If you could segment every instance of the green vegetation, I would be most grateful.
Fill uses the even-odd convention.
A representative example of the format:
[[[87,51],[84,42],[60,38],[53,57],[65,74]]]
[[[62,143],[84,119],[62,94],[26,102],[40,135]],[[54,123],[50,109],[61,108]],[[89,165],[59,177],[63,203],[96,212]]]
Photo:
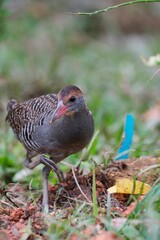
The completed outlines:
[[[160,235],[159,227],[158,226],[160,219],[160,184],[151,189],[151,191],[147,195],[142,201],[138,203],[135,209],[130,215],[125,225],[121,230],[123,235],[129,239],[143,239],[148,240],[152,238],[153,239],[159,239]],[[151,224],[153,225],[151,227],[150,223]],[[150,231],[147,230],[150,229]]]

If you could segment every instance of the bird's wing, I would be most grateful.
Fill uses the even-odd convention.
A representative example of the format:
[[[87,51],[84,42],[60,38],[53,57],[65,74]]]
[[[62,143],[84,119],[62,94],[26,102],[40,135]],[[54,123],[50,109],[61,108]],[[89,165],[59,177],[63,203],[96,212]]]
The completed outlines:
[[[42,96],[32,99],[24,101],[26,102],[20,103],[16,103],[15,100],[10,100],[15,103],[13,104],[12,105],[10,101],[8,104],[8,113],[6,119],[8,121],[14,132],[17,136],[18,138],[22,131],[22,128],[26,128],[26,126],[31,127],[35,125],[35,124],[39,125],[43,125],[44,118],[52,112],[53,112],[57,105],[57,96],[54,94],[49,94],[47,95]]]

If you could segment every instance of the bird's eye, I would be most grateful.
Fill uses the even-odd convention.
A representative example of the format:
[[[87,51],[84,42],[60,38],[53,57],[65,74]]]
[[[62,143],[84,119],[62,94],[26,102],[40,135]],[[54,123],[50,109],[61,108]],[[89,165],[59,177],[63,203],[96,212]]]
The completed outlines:
[[[75,102],[76,98],[75,96],[70,96],[72,97],[68,100],[71,102]]]

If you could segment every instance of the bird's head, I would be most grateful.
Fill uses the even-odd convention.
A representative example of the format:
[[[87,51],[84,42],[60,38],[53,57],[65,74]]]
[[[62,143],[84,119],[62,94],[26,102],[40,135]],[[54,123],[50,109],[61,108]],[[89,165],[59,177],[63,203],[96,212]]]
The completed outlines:
[[[68,87],[64,87],[58,94],[58,101],[57,106],[51,118],[51,123],[55,120],[60,118],[64,116],[64,115],[67,116],[72,115],[77,112],[84,108],[85,107],[85,103],[84,99],[83,94],[79,88],[75,86],[66,86]]]

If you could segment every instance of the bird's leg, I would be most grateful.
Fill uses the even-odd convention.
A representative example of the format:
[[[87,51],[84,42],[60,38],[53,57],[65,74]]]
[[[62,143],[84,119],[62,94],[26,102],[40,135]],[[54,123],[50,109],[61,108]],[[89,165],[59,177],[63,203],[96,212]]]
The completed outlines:
[[[48,200],[48,178],[50,171],[51,170],[49,166],[47,166],[45,165],[41,158],[38,159],[32,162],[28,157],[27,159],[26,159],[24,164],[27,168],[32,169],[38,165],[42,163],[46,166],[44,167],[43,170],[43,196],[42,205],[45,213],[48,213],[49,209]]]
[[[48,180],[49,174],[51,169],[47,166],[46,165],[43,169],[43,195],[42,206],[44,210],[45,213],[48,213],[49,209],[49,205],[48,190]]]
[[[40,158],[32,162],[30,159],[31,158],[26,158],[25,162],[24,164],[27,168],[32,169],[38,165],[41,164],[45,165],[45,167],[43,169],[43,196],[42,205],[45,213],[48,213],[49,209],[48,200],[48,177],[51,170],[53,170],[56,174],[60,182],[64,180],[63,173],[59,167],[54,161],[43,156],[40,156]]]
[[[40,156],[40,158],[33,161],[33,162],[29,159],[31,158],[26,158],[25,162],[24,163],[25,167],[30,168],[28,169],[32,169],[34,168],[38,165],[42,163],[43,164],[46,166],[47,166],[56,173],[57,176],[60,182],[62,182],[64,180],[63,173],[59,167],[54,161],[43,156]]]
[[[43,156],[40,157],[40,162],[44,164],[46,166],[50,168],[50,170],[51,170],[55,172],[60,182],[62,182],[64,179],[63,173],[61,169],[59,167],[54,161]]]
[[[41,163],[40,159],[38,159],[32,162],[30,159],[31,158],[26,158],[24,163],[25,167],[30,168],[28,169],[33,169],[34,168]]]

